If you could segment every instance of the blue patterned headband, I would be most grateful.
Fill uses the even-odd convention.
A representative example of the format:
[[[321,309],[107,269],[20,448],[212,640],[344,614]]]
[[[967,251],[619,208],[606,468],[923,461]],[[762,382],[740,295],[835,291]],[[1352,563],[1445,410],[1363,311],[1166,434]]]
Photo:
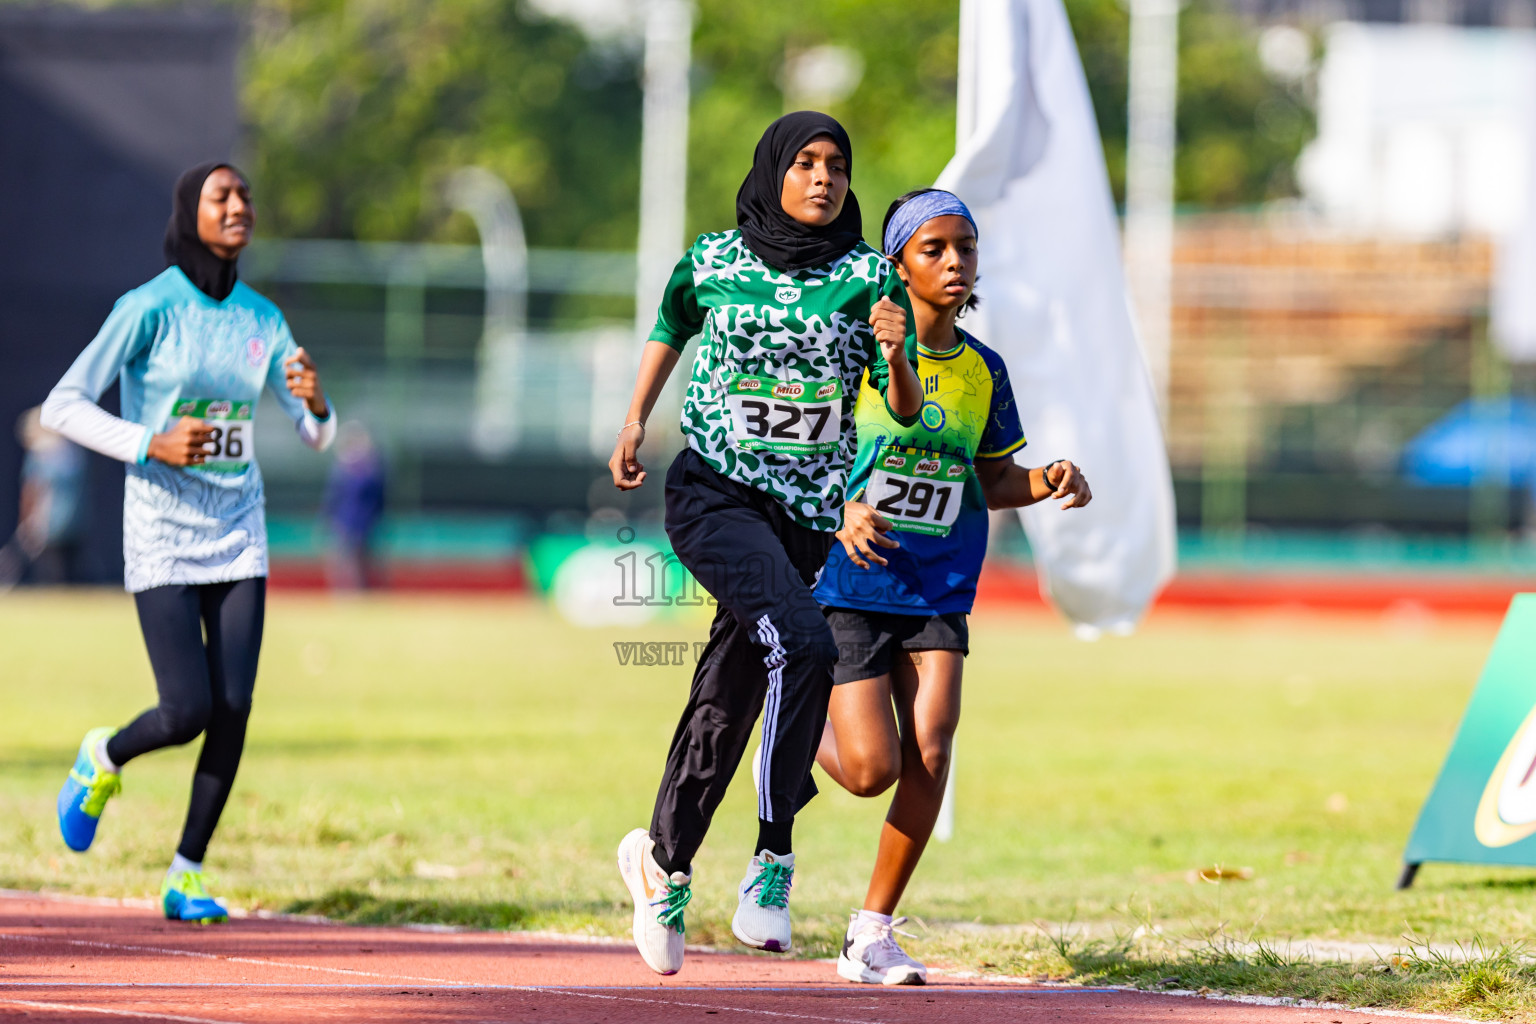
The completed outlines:
[[[934,190],[917,195],[897,209],[886,229],[883,240],[885,255],[896,255],[925,222],[939,216],[956,215],[966,218],[979,236],[974,218],[964,203],[952,193],[940,190]]]

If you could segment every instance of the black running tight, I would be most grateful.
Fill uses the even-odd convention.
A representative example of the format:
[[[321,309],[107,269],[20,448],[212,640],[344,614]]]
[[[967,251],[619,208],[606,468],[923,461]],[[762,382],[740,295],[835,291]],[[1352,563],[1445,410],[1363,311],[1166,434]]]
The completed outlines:
[[[186,822],[177,852],[191,861],[201,861],[229,795],[241,757],[257,669],[264,622],[265,577],[224,583],[162,586],[135,594],[141,627],[157,685],[159,702],[113,736],[107,744],[107,756],[119,767],[144,753],[189,742],[202,733],[205,739],[195,772]]]

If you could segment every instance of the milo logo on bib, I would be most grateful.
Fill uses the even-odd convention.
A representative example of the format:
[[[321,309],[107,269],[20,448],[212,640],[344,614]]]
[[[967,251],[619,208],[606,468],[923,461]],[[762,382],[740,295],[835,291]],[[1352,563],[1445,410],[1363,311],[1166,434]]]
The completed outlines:
[[[942,536],[947,534],[958,516],[964,486],[971,467],[961,459],[945,455],[919,454],[909,455],[888,451],[875,462],[865,489],[864,500],[889,519],[898,530]]]
[[[830,453],[838,450],[841,444],[842,386],[841,381],[786,381],[738,373],[726,381],[725,402],[730,413],[733,439],[736,446],[747,451],[764,451],[795,457]]]

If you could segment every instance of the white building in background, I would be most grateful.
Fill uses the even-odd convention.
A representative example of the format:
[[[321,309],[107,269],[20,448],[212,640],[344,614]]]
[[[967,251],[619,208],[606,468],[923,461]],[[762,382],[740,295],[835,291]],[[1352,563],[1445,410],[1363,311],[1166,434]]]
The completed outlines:
[[[1302,155],[1297,172],[1305,195],[1333,227],[1364,234],[1424,238],[1467,232],[1504,236],[1521,224],[1527,209],[1536,152],[1536,30],[1462,27],[1444,24],[1372,24],[1345,22],[1330,26],[1317,88],[1318,136]]]

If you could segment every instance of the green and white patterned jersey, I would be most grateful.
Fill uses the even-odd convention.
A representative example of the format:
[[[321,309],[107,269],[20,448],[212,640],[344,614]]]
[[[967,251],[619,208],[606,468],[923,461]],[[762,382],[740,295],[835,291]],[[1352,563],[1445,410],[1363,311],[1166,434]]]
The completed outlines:
[[[838,529],[848,470],[856,449],[855,404],[866,367],[871,386],[884,396],[890,372],[868,321],[871,308],[883,296],[893,299],[908,312],[907,358],[916,365],[916,343],[909,301],[892,264],[864,242],[827,265],[787,273],[767,264],[748,248],[738,230],[701,235],[678,263],[668,283],[651,338],[681,351],[691,338],[702,333],[684,401],[680,425],[689,445],[721,474],[774,497],[803,525],[826,532]]]

